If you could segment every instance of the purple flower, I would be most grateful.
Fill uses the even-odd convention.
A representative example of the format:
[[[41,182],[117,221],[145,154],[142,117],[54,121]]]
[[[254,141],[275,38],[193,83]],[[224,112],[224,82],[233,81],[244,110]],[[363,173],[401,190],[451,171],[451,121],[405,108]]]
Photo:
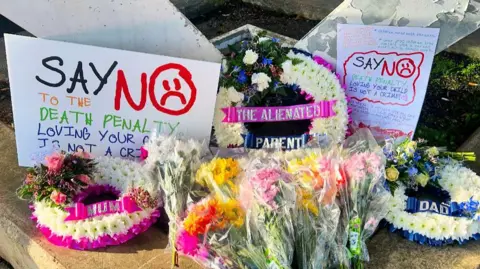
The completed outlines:
[[[418,169],[415,167],[413,166],[409,168],[408,171],[409,176],[412,177],[416,176],[418,173]]]
[[[280,41],[278,38],[273,37],[272,40],[272,42],[277,43]]]
[[[244,84],[247,82],[247,78],[248,79],[246,74],[244,70],[241,70],[239,73],[238,77],[237,79],[239,83]]]
[[[273,62],[273,60],[265,57],[263,57],[262,60],[262,64],[267,66],[272,64]]]

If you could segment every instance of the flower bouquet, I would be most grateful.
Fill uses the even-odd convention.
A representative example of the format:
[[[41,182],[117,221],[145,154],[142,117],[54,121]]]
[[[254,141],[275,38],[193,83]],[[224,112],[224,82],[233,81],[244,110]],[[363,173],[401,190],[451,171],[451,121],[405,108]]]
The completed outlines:
[[[194,140],[184,140],[173,137],[159,136],[154,133],[149,141],[143,147],[146,168],[150,171],[150,177],[158,184],[157,188],[163,192],[164,203],[164,207],[169,219],[169,244],[173,251],[172,261],[172,266],[177,264],[176,240],[178,229],[178,222],[182,219],[182,215],[186,211],[191,191],[195,181],[195,174],[201,163],[201,159],[206,150],[203,144]]]
[[[250,160],[248,167],[247,180],[254,198],[249,207],[248,214],[248,218],[251,222],[251,228],[260,239],[263,245],[269,268],[291,268],[294,252],[294,225],[292,215],[294,215],[296,200],[296,194],[291,175],[284,171],[281,164],[278,160],[272,158],[270,159],[256,159]],[[254,242],[259,239],[253,238],[252,243]]]
[[[337,181],[342,182],[342,173],[340,173],[340,163],[333,152],[324,157],[320,151],[317,152],[313,151],[309,155],[300,159],[292,159],[287,162],[288,171],[292,174],[297,187],[297,201],[296,216],[294,220],[295,232],[295,258],[294,263],[299,268],[311,269],[316,268],[326,268],[328,262],[330,247],[333,243],[339,219],[340,209],[335,202],[335,197],[337,193]]]
[[[201,200],[189,206],[181,225],[181,230],[177,238],[177,247],[180,253],[193,257],[199,263],[209,268],[267,268],[267,264],[261,247],[248,242],[248,228],[245,224],[246,201],[251,201],[242,191],[241,183],[244,173],[238,160],[230,158],[214,158],[211,162],[202,164],[196,174],[196,182],[205,188],[209,194]]]
[[[333,264],[342,267],[363,268],[363,262],[369,260],[368,251],[367,252],[366,240],[373,235],[379,223],[387,213],[386,203],[388,199],[388,193],[384,187],[384,179],[385,161],[380,147],[376,144],[375,140],[369,131],[365,129],[361,129],[352,136],[347,139],[345,145],[345,153],[343,166],[346,176],[345,184],[339,185],[339,196],[337,200],[342,210],[340,221],[339,230],[337,234],[337,246],[333,253]]]

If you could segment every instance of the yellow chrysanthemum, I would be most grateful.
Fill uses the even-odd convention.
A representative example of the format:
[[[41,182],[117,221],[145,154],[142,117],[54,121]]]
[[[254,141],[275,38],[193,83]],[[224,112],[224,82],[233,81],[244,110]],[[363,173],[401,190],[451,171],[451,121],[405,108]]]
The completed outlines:
[[[309,211],[316,216],[318,216],[319,212],[319,210],[315,203],[313,195],[313,193],[302,189],[301,189],[298,191],[299,195],[300,203],[303,208]]]
[[[288,172],[294,175],[296,179],[302,184],[308,186],[312,186],[316,189],[321,189],[323,186],[323,180],[319,172],[318,165],[318,154],[312,153],[302,159],[298,159],[290,161],[287,168]]]
[[[196,181],[203,186],[207,186],[211,190],[213,185],[222,186],[226,184],[235,192],[236,186],[232,182],[238,175],[241,170],[238,161],[230,158],[227,159],[223,158],[214,158],[211,162],[207,164],[203,164],[197,172],[196,177]]]
[[[225,202],[219,204],[220,209],[226,221],[237,227],[241,227],[244,223],[245,213],[240,204],[239,201],[233,199],[229,199]]]

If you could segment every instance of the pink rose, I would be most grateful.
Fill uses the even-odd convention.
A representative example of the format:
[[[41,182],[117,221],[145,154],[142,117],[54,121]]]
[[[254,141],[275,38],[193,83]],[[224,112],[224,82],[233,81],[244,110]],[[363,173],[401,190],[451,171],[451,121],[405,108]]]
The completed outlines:
[[[56,152],[50,156],[48,156],[45,158],[46,162],[46,165],[50,173],[55,173],[53,174],[59,173],[63,166],[64,157],[63,155]]]
[[[141,153],[140,158],[142,160],[146,160],[144,159],[148,158],[148,151],[142,146],[140,149]]]
[[[73,154],[74,156],[85,159],[91,159],[92,157],[89,153],[82,150],[79,150]]]
[[[92,182],[89,176],[88,176],[84,174],[80,174],[82,175],[78,175],[74,178],[88,185],[92,183]]]
[[[31,174],[27,174],[25,180],[24,179],[25,184],[28,184],[26,185],[30,184],[35,181],[35,177]]]
[[[60,205],[64,204],[65,203],[67,198],[65,194],[62,193],[57,191],[58,190],[55,190],[51,193],[50,198],[55,204]]]

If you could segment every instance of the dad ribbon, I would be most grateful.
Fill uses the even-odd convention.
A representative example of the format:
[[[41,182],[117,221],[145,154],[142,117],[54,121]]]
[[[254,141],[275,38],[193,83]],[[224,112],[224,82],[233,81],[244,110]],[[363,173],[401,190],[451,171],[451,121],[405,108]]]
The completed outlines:
[[[228,107],[220,109],[226,114],[222,122],[227,123],[233,123],[264,122],[279,122],[284,121],[307,120],[318,118],[325,118],[332,117],[336,115],[335,111],[333,110],[336,100],[328,100],[317,102],[310,104],[306,104],[290,106],[268,107]]]
[[[141,210],[131,198],[126,196],[119,200],[113,201],[105,201],[93,204],[87,205],[82,204],[84,203],[75,203],[74,207],[69,207],[65,209],[69,214],[65,220],[66,221],[73,221],[82,220],[97,216],[118,213],[126,212],[131,213]]]

